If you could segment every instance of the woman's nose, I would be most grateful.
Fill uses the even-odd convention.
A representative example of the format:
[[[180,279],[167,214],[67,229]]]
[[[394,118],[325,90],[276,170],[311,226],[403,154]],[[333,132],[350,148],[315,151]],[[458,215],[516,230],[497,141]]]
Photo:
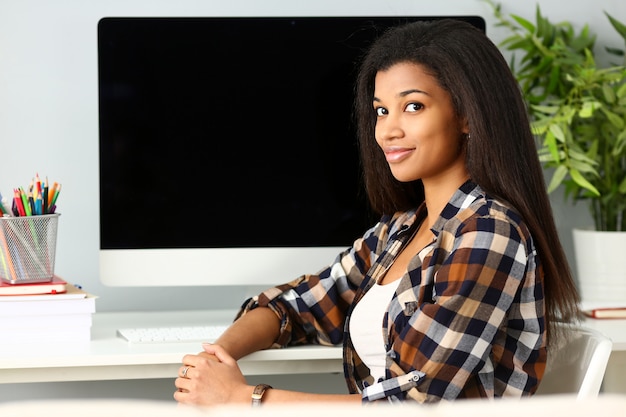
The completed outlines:
[[[404,132],[397,118],[388,116],[383,120],[377,122],[376,129],[377,134],[376,137],[383,140],[391,140],[399,138],[404,136]]]

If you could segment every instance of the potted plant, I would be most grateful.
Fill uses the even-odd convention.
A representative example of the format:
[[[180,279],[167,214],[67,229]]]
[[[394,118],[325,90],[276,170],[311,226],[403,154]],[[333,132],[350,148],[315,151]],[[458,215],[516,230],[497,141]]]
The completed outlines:
[[[500,5],[487,0],[493,7],[498,26],[506,27],[511,33],[500,45],[512,53],[511,66],[527,102],[533,130],[538,140],[539,156],[545,167],[552,172],[548,185],[548,192],[563,186],[565,198],[574,202],[587,201],[595,226],[595,231],[574,229],[574,243],[579,285],[584,300],[619,300],[626,303],[626,240],[626,192],[626,69],[623,48],[604,47],[618,62],[601,68],[596,61],[595,50],[596,36],[587,25],[576,31],[572,23],[566,21],[555,24],[541,14],[540,7],[536,5],[536,19],[534,23],[516,15],[504,16]],[[605,11],[608,21],[626,42],[626,26]],[[589,257],[594,253],[606,254],[609,259],[595,261]],[[581,237],[587,243],[592,244],[593,248],[580,248]],[[606,271],[609,265],[617,263],[617,272]],[[609,249],[600,249],[602,243],[609,243]]]

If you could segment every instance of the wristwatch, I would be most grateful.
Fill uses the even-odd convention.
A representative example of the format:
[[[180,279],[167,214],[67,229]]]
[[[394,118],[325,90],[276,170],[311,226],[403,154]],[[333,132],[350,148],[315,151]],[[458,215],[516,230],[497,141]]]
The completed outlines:
[[[261,406],[261,404],[262,398],[267,389],[269,389],[273,387],[267,384],[257,384],[254,389],[251,397],[252,401],[251,405],[253,406],[251,407],[256,407]]]

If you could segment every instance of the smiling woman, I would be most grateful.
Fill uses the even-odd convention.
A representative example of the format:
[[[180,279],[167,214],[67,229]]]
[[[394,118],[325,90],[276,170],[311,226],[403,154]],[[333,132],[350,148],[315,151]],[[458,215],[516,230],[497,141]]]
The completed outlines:
[[[356,116],[367,195],[381,219],[326,267],[265,291],[245,302],[236,320],[214,344],[204,346],[204,353],[185,355],[175,383],[177,402],[206,405],[259,401],[257,388],[247,383],[236,361],[255,350],[309,343],[344,345],[344,374],[350,394],[315,394],[264,387],[262,403],[327,401],[365,403],[374,401],[428,403],[461,398],[520,397],[534,395],[542,379],[548,353],[547,345],[560,335],[552,331],[555,320],[574,321],[578,315],[578,296],[557,235],[531,131],[517,83],[498,49],[481,31],[463,21],[445,20],[410,23],[387,30],[370,48],[361,65],[357,79]]]
[[[468,130],[467,125],[455,115],[450,94],[441,87],[433,76],[421,66],[411,63],[399,63],[377,74],[375,79],[374,106],[377,116],[375,134],[377,142],[383,151],[392,173],[397,180],[403,182],[421,180],[423,184],[431,181],[437,181],[439,187],[445,184],[450,186],[445,190],[438,188],[439,192],[445,193],[444,204],[453,190],[469,178],[465,161],[465,146]]]

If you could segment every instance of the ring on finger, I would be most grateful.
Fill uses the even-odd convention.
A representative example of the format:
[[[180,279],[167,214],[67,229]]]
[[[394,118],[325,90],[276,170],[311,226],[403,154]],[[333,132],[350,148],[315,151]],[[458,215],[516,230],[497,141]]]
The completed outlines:
[[[185,378],[187,377],[187,373],[190,367],[188,366],[187,366],[183,368],[182,373],[182,377]]]

